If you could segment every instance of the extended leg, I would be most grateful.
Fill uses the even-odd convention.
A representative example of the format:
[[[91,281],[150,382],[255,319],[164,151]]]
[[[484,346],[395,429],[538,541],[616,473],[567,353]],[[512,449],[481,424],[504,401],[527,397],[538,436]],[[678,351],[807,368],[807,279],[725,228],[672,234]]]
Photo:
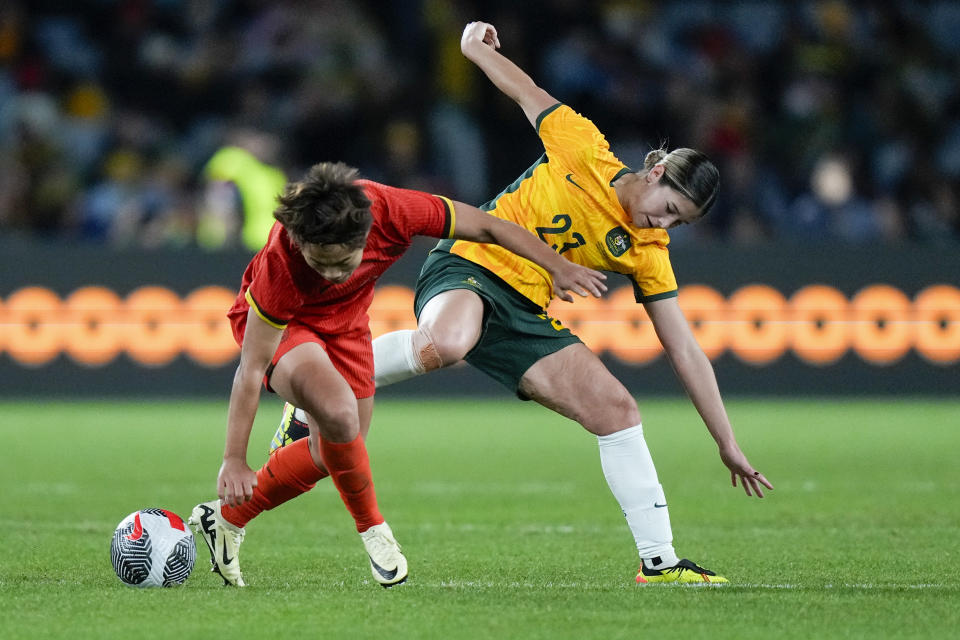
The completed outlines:
[[[541,359],[528,370],[521,379],[520,391],[537,402],[579,423],[598,438],[601,465],[609,487],[624,513],[643,565],[638,573],[638,582],[678,581],[687,582],[709,582],[712,573],[677,557],[672,542],[672,532],[666,499],[644,437],[640,414],[635,401],[626,389],[585,345],[574,344]],[[719,576],[714,576],[714,581],[726,581]]]

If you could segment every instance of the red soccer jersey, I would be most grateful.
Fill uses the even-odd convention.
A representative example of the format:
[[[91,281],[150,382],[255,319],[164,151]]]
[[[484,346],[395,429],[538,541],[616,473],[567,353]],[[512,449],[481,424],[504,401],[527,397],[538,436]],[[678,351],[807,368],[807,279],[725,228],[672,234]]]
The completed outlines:
[[[234,304],[228,313],[235,327],[242,327],[251,304],[260,317],[277,328],[283,328],[293,320],[312,328],[319,334],[334,335],[369,325],[367,311],[372,301],[375,282],[409,247],[414,236],[421,235],[442,238],[452,237],[455,224],[455,212],[451,201],[447,198],[416,191],[396,188],[365,180],[358,180],[371,204],[373,220],[360,265],[344,283],[334,284],[324,278],[309,266],[280,223],[275,223],[264,248],[255,255],[244,272],[239,293]]]

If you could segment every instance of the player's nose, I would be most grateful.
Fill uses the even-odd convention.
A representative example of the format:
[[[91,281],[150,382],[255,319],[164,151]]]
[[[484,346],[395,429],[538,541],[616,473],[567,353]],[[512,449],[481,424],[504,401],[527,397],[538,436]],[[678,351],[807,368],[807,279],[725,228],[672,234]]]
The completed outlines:
[[[337,282],[342,281],[345,277],[347,275],[345,271],[339,270],[335,270],[333,271],[322,271],[321,276],[326,279],[333,282]]]
[[[675,227],[681,223],[679,215],[675,214],[669,214],[659,220],[659,224],[660,228],[665,229],[670,229]]]

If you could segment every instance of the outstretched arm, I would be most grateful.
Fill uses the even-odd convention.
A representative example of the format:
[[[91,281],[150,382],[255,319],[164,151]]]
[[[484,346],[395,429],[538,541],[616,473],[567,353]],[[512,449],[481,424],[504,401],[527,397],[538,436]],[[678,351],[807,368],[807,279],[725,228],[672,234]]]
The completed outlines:
[[[461,40],[461,52],[481,69],[498,89],[518,103],[532,125],[536,126],[536,119],[545,110],[559,101],[535,84],[531,77],[510,60],[496,51],[501,46],[494,26],[483,22],[471,22],[464,29]]]
[[[247,463],[247,449],[249,438],[259,402],[260,388],[264,375],[279,344],[282,332],[262,320],[251,307],[248,313],[247,323],[241,351],[240,362],[233,381],[228,412],[228,421],[223,462],[217,479],[217,493],[225,504],[236,506],[250,499],[257,483],[256,476]]]
[[[477,208],[461,202],[454,202],[456,213],[455,238],[476,242],[497,244],[520,256],[538,264],[551,275],[555,296],[570,303],[574,300],[568,291],[572,291],[584,298],[591,294],[598,298],[606,291],[605,274],[574,263],[562,257],[529,231],[514,223],[489,214]]]
[[[732,484],[736,486],[738,477],[747,496],[754,494],[758,497],[763,498],[763,487],[773,490],[772,484],[759,472],[752,467],[737,443],[722,401],[712,366],[693,335],[675,297],[648,303],[644,305],[668,357],[673,367],[712,436],[717,443],[721,459],[730,471]]]

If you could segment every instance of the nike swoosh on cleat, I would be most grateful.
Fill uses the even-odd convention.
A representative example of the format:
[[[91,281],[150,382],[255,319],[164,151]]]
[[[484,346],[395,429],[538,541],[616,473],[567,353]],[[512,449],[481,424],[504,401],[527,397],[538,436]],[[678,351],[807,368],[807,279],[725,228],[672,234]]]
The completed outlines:
[[[372,567],[386,580],[391,580],[395,578],[398,572],[398,568],[389,571],[385,569],[380,566],[370,557],[370,562]]]
[[[222,560],[224,565],[229,565],[235,559],[228,557],[227,551],[226,544],[224,544],[222,552]]]
[[[583,188],[572,179],[572,173],[568,173],[566,176],[566,180],[578,188],[584,191],[585,191]]]

